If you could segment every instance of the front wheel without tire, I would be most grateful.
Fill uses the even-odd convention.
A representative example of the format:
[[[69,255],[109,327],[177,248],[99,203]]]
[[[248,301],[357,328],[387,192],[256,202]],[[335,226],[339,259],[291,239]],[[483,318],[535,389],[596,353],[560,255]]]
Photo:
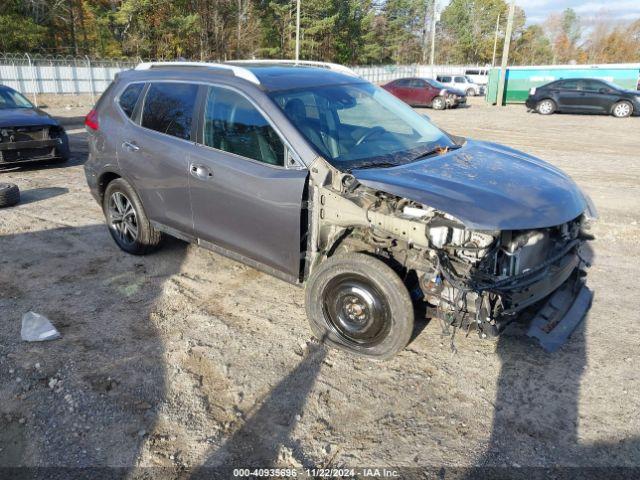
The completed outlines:
[[[130,254],[139,255],[147,254],[156,249],[162,238],[161,233],[152,227],[145,213],[139,198],[129,183],[119,177],[108,184],[103,199],[103,210],[109,230],[114,240],[121,249]]]
[[[612,110],[613,115],[618,118],[622,118],[629,117],[633,111],[633,108],[630,102],[624,101],[620,101],[615,104]]]
[[[380,360],[390,359],[407,345],[411,337],[414,323],[414,310],[408,291],[399,276],[387,265],[377,258],[361,253],[346,253],[332,256],[316,267],[308,282],[305,295],[306,310],[310,325],[316,337],[325,343],[357,354]]]

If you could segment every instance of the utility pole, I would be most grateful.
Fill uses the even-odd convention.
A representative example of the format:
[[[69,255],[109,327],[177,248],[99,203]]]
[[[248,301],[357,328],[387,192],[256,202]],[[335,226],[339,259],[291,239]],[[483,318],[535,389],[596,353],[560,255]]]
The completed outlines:
[[[492,67],[496,66],[495,65],[495,62],[497,49],[498,35],[499,31],[500,13],[498,13],[496,24],[495,34],[493,50],[492,63]]]
[[[297,62],[299,61],[300,47],[300,6],[301,0],[297,0],[296,24],[296,34],[295,57],[295,61]]]
[[[512,0],[510,6],[509,14],[506,28],[503,52],[502,57],[501,68],[499,74],[499,79],[496,105],[501,106],[503,105],[504,96],[504,91],[506,76],[506,67],[507,69],[509,50],[511,37],[513,24],[515,9],[515,0]]]
[[[431,46],[430,56],[431,76],[435,79],[434,65],[435,55],[435,43],[436,23],[437,9],[436,0],[433,0],[432,9],[432,13],[431,36],[431,43],[430,48]]]
[[[425,0],[425,7],[423,25],[422,49],[422,64],[426,64],[427,58],[427,44],[429,20],[429,14],[430,0]]]

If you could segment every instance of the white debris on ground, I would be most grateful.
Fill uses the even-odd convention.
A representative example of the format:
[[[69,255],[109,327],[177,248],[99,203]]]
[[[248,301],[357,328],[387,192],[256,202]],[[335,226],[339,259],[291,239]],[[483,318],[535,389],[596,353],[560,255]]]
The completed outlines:
[[[23,315],[21,333],[22,340],[29,342],[35,342],[52,340],[60,338],[61,336],[57,329],[53,325],[45,316],[30,311]]]

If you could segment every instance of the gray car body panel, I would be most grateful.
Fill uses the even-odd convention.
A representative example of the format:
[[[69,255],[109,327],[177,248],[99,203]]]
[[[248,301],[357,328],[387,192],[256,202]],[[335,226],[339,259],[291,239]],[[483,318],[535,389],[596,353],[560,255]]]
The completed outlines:
[[[459,219],[469,228],[484,230],[518,230],[548,227],[562,224],[578,217],[587,207],[586,199],[576,184],[562,171],[539,159],[513,149],[492,143],[468,140],[461,148],[442,154],[397,167],[378,169],[354,170],[353,175],[362,183],[370,187],[419,202],[447,213]]]
[[[149,218],[155,226],[172,234],[178,233],[207,247],[219,246],[222,252],[248,261],[255,266],[264,265],[272,273],[293,282],[301,280],[301,238],[303,211],[303,194],[307,181],[308,171],[306,167],[317,155],[267,95],[256,85],[233,76],[220,75],[206,68],[164,69],[129,71],[120,75],[114,87],[101,102],[98,112],[99,131],[91,133],[92,137],[89,160],[85,166],[88,182],[96,198],[100,198],[100,177],[114,172],[129,181],[139,195]],[[231,88],[250,100],[276,129],[296,160],[295,169],[271,166],[199,144],[195,141],[180,139],[142,127],[136,120],[140,113],[141,99],[132,120],[118,106],[119,95],[132,83],[146,82],[192,82],[205,88],[210,85]],[[203,180],[190,174],[191,164],[205,165],[212,173],[211,180]],[[131,151],[125,147],[124,142],[133,143],[139,150]],[[194,119],[194,129],[199,123]]]

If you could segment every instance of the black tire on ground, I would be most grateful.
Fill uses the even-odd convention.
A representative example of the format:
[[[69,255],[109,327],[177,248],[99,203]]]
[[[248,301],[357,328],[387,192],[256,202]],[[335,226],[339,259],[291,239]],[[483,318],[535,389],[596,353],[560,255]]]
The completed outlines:
[[[117,245],[125,252],[136,255],[144,255],[156,250],[162,239],[162,233],[152,227],[150,223],[139,198],[131,185],[122,178],[117,178],[110,182],[106,188],[103,199],[103,210],[109,231]]]
[[[0,183],[0,208],[8,207],[12,206],[16,204],[20,201],[20,191],[17,185],[10,183]]]
[[[394,270],[378,258],[362,253],[345,253],[332,256],[316,267],[308,281],[305,294],[305,301],[307,316],[314,335],[322,342],[341,349],[377,360],[387,360],[406,347],[411,337],[414,325],[414,311],[412,302],[406,287]]]
[[[630,116],[633,112],[633,106],[630,102],[622,100],[613,105],[611,112],[617,118],[625,118]]]
[[[557,107],[554,101],[550,99],[543,99],[537,103],[536,107],[536,111],[540,114],[545,115],[549,115],[555,112]]]
[[[433,109],[438,110],[444,110],[446,107],[446,102],[443,96],[436,96],[432,101],[431,105]]]

